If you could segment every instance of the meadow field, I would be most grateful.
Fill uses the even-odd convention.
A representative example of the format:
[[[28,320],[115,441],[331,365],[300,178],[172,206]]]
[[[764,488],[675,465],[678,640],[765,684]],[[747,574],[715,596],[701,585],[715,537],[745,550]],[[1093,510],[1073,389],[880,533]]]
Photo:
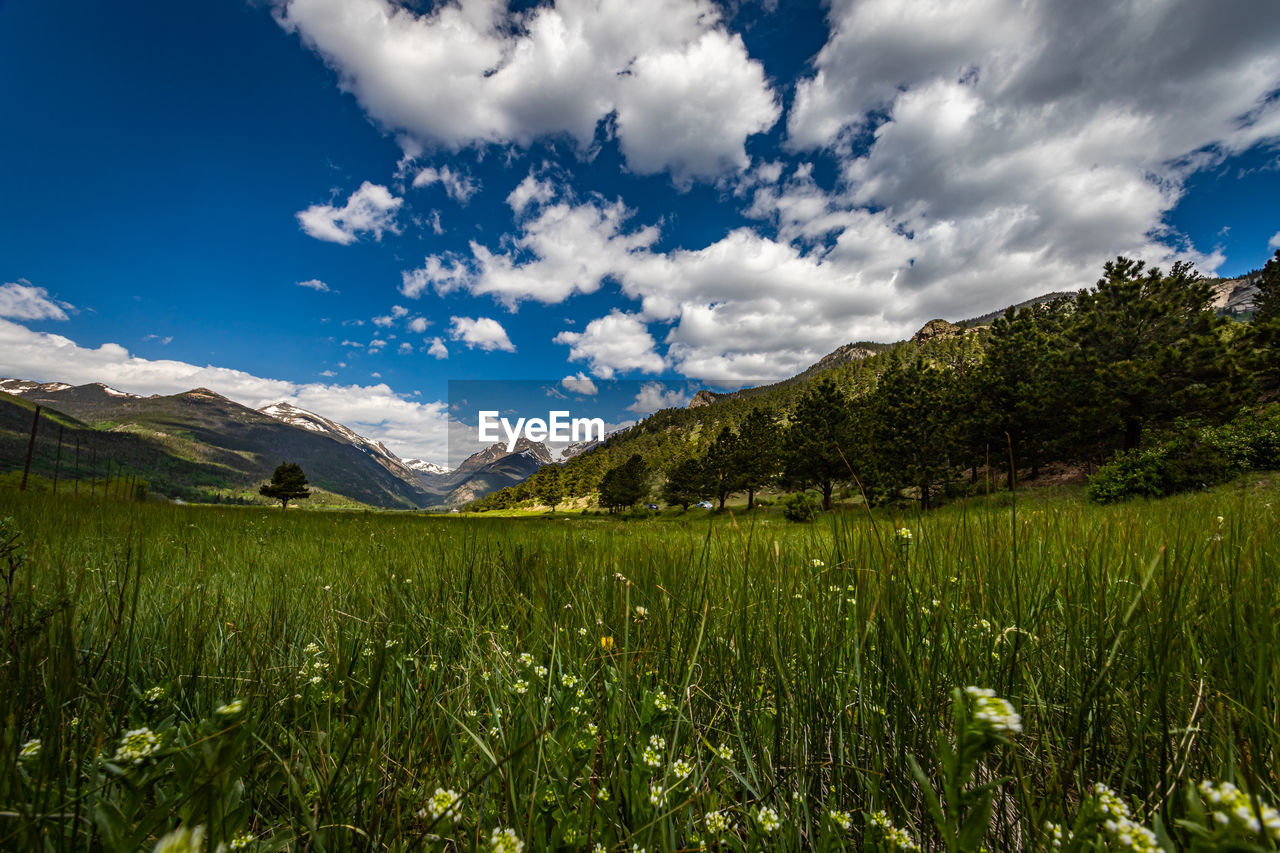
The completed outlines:
[[[766,513],[701,514],[695,519],[471,518],[137,504],[2,493],[3,663],[0,673],[0,848],[31,850],[821,850],[1272,850],[1280,833],[1276,760],[1280,737],[1280,486],[1254,477],[1210,492],[1104,507],[1070,496],[978,499],[914,517],[846,510],[794,525]]]

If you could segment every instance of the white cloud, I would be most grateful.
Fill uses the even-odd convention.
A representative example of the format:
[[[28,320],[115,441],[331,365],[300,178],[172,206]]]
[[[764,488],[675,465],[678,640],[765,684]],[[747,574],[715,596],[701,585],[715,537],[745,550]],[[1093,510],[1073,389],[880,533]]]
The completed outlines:
[[[618,372],[640,371],[653,373],[663,371],[664,361],[655,350],[655,342],[645,325],[638,316],[615,310],[606,316],[592,320],[582,332],[562,331],[554,338],[554,342],[570,346],[569,361],[586,361],[592,375],[604,379],[610,379]]]
[[[409,298],[418,298],[434,285],[439,293],[447,293],[465,285],[471,278],[471,274],[466,265],[459,259],[449,256],[431,256],[426,258],[421,268],[402,272],[401,294]]]
[[[522,216],[530,204],[545,204],[555,196],[555,187],[552,181],[536,178],[531,171],[508,195],[506,201],[517,217]]]
[[[478,142],[527,144],[539,137],[569,135],[583,151],[593,144],[598,124],[616,110],[618,137],[632,169],[647,173],[669,168],[680,180],[745,165],[742,147],[747,136],[769,129],[779,112],[761,65],[749,57],[739,38],[726,32],[717,7],[708,0],[561,0],[514,14],[499,0],[446,0],[424,15],[384,0],[277,0],[277,21],[323,57],[338,72],[342,88],[353,93],[371,117],[383,127],[408,133],[415,151],[432,142],[458,149]],[[660,122],[667,136],[657,135],[649,122]]]
[[[463,286],[475,295],[491,295],[510,309],[526,299],[555,304],[575,294],[595,292],[606,277],[628,264],[627,256],[653,244],[659,236],[656,226],[627,230],[626,223],[633,213],[619,200],[609,204],[598,200],[580,204],[569,198],[553,204],[543,204],[535,215],[521,222],[521,234],[507,239],[511,249],[503,253],[494,252],[476,242],[471,243],[472,260],[435,256],[429,257],[421,269],[402,273],[402,294],[415,297],[432,285],[442,295]]]
[[[442,185],[449,197],[461,204],[465,204],[480,188],[479,182],[467,174],[455,170],[447,165],[439,167],[426,167],[420,170],[414,178],[411,185],[415,188],[425,187],[438,183]]]
[[[394,219],[404,200],[395,196],[385,187],[366,181],[350,195],[342,207],[326,204],[313,205],[296,214],[298,220],[303,231],[316,239],[347,245],[355,242],[361,233],[372,233],[376,239],[380,240],[384,232],[399,233]]]
[[[449,358],[449,352],[442,338],[438,336],[432,339],[427,353],[438,360]]]
[[[382,328],[390,327],[394,322],[394,318],[388,314],[383,316],[377,316],[372,318],[371,322],[376,326]]]
[[[497,350],[512,352],[516,351],[502,325],[495,320],[487,317],[474,318],[452,316],[449,335],[452,340],[462,342],[469,348],[478,348],[487,352]]]
[[[446,403],[440,401],[425,403],[406,400],[384,384],[368,386],[303,383],[260,377],[244,371],[211,365],[201,366],[175,360],[153,360],[135,356],[118,343],[107,343],[97,348],[82,347],[64,336],[32,331],[19,324],[0,320],[0,375],[77,384],[102,382],[129,393],[170,395],[203,386],[254,409],[283,400],[349,426],[366,437],[381,441],[400,456],[443,460],[447,456]]]
[[[691,398],[687,392],[681,389],[667,389],[663,383],[654,381],[643,383],[632,404],[626,409],[639,415],[647,415],[661,409],[685,407]]]
[[[1280,230],[1268,241],[1268,249],[1280,249]]]
[[[779,108],[764,78],[763,67],[750,59],[740,37],[718,29],[704,33],[696,42],[638,57],[629,74],[622,78],[618,98],[617,123],[619,142],[631,170],[646,175],[669,169],[678,183],[688,184],[693,178],[711,179],[725,172],[743,170],[750,164],[743,145],[748,136],[768,130],[778,118]]]
[[[316,279],[310,279],[308,280],[296,282],[297,286],[303,287],[321,292],[331,292],[331,288],[323,281]]]
[[[424,332],[430,324],[430,321],[422,317],[414,317],[407,323],[408,330],[414,333],[420,334]]]
[[[580,371],[576,375],[566,376],[560,383],[565,390],[571,393],[583,396],[594,396],[598,393],[598,389],[594,381]]]
[[[34,286],[24,278],[16,282],[9,282],[0,286],[0,317],[22,320],[68,320],[66,311],[74,307],[70,304],[50,297],[46,288]]]
[[[413,345],[407,342],[402,342],[398,348],[398,354],[404,355],[412,353],[414,348]]]
[[[146,335],[143,339],[145,341],[154,341],[163,346],[166,346],[171,343],[174,339],[172,335],[166,336],[161,336],[154,333]]]

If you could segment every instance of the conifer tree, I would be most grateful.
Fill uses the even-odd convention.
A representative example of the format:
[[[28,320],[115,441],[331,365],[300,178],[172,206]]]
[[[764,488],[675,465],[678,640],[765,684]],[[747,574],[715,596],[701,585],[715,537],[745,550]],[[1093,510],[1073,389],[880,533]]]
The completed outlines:
[[[282,462],[275,470],[270,482],[260,487],[260,494],[271,499],[281,501],[282,509],[286,509],[289,501],[305,499],[311,496],[307,487],[308,482],[304,473],[298,464]]]
[[[824,379],[812,386],[797,402],[784,437],[784,476],[791,484],[803,488],[816,487],[823,494],[823,509],[829,511],[834,484],[849,479],[851,460],[848,455],[854,448],[854,422],[849,400],[837,385],[829,379]]]
[[[777,475],[780,461],[780,431],[773,417],[769,412],[758,407],[753,407],[741,424],[738,436],[738,443],[735,464],[739,489],[746,490],[748,497],[747,509],[753,507],[756,492],[771,481]]]

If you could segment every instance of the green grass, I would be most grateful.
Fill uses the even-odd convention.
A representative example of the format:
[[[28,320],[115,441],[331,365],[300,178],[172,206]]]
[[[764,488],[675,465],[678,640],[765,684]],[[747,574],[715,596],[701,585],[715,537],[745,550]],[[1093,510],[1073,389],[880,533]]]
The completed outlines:
[[[1070,497],[973,501],[909,519],[849,512],[794,526],[770,514],[726,513],[632,522],[593,517],[472,518],[144,505],[0,492],[0,513],[22,537],[6,602],[0,689],[0,849],[149,849],[176,825],[204,826],[209,842],[253,834],[253,849],[486,849],[495,828],[511,828],[529,849],[683,850],[723,841],[724,849],[895,849],[869,815],[880,810],[928,849],[979,849],[948,835],[947,821],[981,808],[981,782],[995,781],[980,839],[992,851],[1042,848],[1044,820],[1072,823],[1097,782],[1111,786],[1168,848],[1189,847],[1187,782],[1230,779],[1275,803],[1280,672],[1280,489],[1256,479],[1208,493],[1101,508]],[[953,707],[953,687],[991,687],[1022,715],[1020,735],[981,730],[965,699]],[[114,760],[122,733],[145,727],[160,735],[160,750],[135,765]],[[462,793],[458,823],[431,816],[436,787]],[[939,743],[967,742],[985,731],[972,768],[958,768]],[[709,835],[705,815],[721,811],[736,828]],[[234,698],[245,699],[244,714],[215,712]],[[781,825],[767,833],[760,809],[773,809]],[[832,809],[853,815],[847,830],[827,815]],[[29,739],[41,740],[37,756],[18,758]],[[895,533],[902,524],[914,531],[908,546]]]

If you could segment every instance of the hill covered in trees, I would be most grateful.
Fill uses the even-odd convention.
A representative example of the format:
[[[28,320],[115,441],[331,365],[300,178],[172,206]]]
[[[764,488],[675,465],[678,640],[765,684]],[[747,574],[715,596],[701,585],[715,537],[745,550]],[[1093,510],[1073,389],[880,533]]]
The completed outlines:
[[[1012,306],[989,323],[932,321],[910,340],[891,345],[849,344],[792,380],[727,395],[702,395],[695,407],[663,410],[562,465],[545,465],[524,483],[495,492],[469,506],[478,511],[535,503],[554,504],[567,497],[596,497],[601,506],[618,508],[659,493],[668,504],[682,505],[744,493],[750,498],[765,486],[818,491],[827,507],[836,488],[848,486],[873,502],[909,498],[928,508],[941,495],[962,493],[984,473],[1011,485],[1023,477],[1036,478],[1050,464],[1084,465],[1087,471],[1187,434],[1192,456],[1199,452],[1193,430],[1224,424],[1262,406],[1274,396],[1280,359],[1280,254],[1243,284],[1204,279],[1183,263],[1163,271],[1122,257],[1107,263],[1093,288]]]

